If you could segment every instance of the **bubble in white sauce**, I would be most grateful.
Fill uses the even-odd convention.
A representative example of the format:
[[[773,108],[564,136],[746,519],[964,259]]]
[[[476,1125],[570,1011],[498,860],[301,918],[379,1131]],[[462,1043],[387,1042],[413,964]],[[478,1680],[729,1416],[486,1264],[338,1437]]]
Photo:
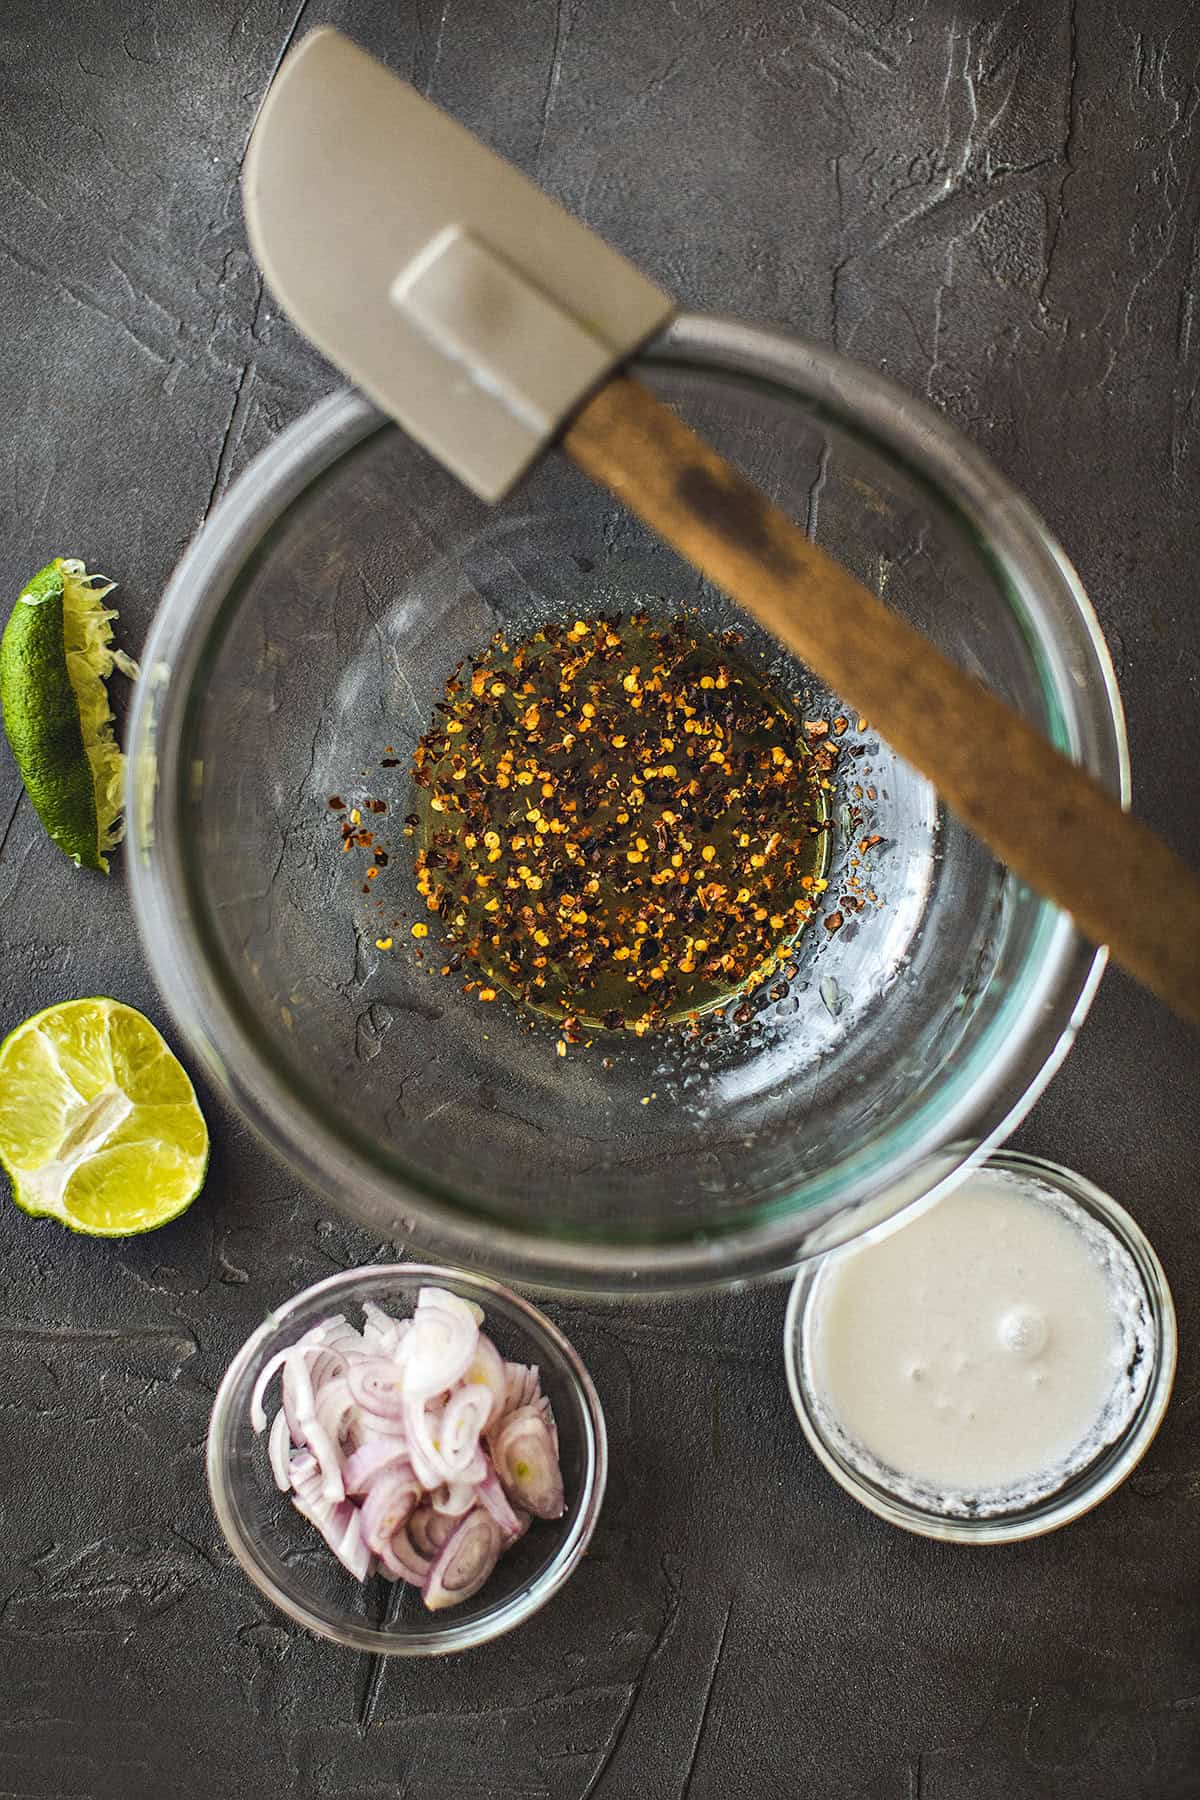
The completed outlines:
[[[1044,1315],[1035,1308],[1027,1305],[1015,1305],[1001,1315],[998,1325],[997,1334],[1001,1345],[1014,1354],[1028,1360],[1038,1357],[1046,1348],[1049,1337],[1049,1325]]]

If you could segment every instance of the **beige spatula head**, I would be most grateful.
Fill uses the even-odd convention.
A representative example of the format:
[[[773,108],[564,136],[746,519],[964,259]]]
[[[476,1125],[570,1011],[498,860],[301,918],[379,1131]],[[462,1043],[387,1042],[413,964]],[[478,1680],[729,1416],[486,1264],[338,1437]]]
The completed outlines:
[[[672,300],[616,252],[435,106],[340,34],[325,29],[312,32],[283,65],[255,124],[244,168],[244,203],[251,246],[269,284],[299,328],[363,390],[481,497],[494,502],[506,493],[586,393],[671,317]]]

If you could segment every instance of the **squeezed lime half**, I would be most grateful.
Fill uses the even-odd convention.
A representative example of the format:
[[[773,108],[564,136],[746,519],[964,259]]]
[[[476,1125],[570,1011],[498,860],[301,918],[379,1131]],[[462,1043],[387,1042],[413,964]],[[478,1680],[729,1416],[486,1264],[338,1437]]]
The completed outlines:
[[[109,998],[83,998],[49,1007],[18,1026],[0,1046],[0,1162],[11,1180],[15,1203],[30,1215],[54,1218],[75,1231],[96,1236],[126,1236],[151,1230],[182,1214],[202,1188],[208,1162],[208,1132],[189,1077],[153,1024],[135,1009]]]
[[[112,646],[114,610],[102,604],[114,584],[106,578],[88,573],[82,560],[58,557],[41,570],[18,595],[0,643],[0,703],[5,729],[31,803],[50,837],[77,865],[108,872],[107,851],[121,840],[123,759],[114,736],[106,683],[115,666],[132,675],[137,666]]]

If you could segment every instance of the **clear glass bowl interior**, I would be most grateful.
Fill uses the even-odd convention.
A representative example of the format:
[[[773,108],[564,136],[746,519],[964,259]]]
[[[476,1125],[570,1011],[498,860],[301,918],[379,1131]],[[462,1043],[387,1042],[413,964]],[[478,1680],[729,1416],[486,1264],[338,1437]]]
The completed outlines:
[[[218,1390],[208,1437],[208,1478],[213,1504],[227,1541],[245,1572],[261,1591],[296,1622],[345,1646],[386,1654],[421,1656],[465,1649],[497,1637],[530,1617],[565,1583],[589,1544],[602,1503],[608,1469],[603,1411],[589,1375],[570,1343],[541,1312],[500,1284],[463,1271],[408,1263],[351,1270],[316,1284],[273,1312],[235,1357]],[[415,1589],[377,1577],[365,1584],[354,1581],[274,1482],[267,1459],[267,1436],[253,1433],[248,1412],[255,1381],[269,1358],[330,1314],[342,1313],[360,1327],[362,1302],[370,1299],[398,1317],[412,1316],[420,1287],[431,1284],[449,1289],[484,1308],[487,1330],[506,1360],[538,1365],[558,1429],[567,1510],[558,1522],[535,1521],[475,1597],[449,1610],[429,1612]],[[272,1418],[279,1401],[277,1382],[268,1393],[267,1414]]]
[[[1177,1339],[1174,1305],[1162,1264],[1136,1221],[1106,1193],[1061,1165],[1013,1151],[989,1156],[986,1166],[1006,1172],[1019,1185],[1047,1186],[1070,1199],[1110,1231],[1131,1258],[1142,1287],[1151,1365],[1142,1396],[1121,1432],[1099,1451],[1093,1460],[1052,1493],[1016,1510],[976,1517],[950,1516],[899,1494],[846,1454],[824,1424],[819,1390],[813,1379],[810,1324],[825,1258],[816,1259],[802,1268],[792,1288],[784,1334],[785,1365],[793,1403],[809,1443],[829,1473],[852,1497],[890,1523],[920,1535],[969,1544],[1006,1543],[1044,1534],[1071,1522],[1101,1502],[1132,1473],[1157,1433],[1169,1400],[1175,1372]],[[886,1229],[904,1230],[903,1217]]]
[[[939,807],[934,791],[855,714],[561,456],[547,457],[505,505],[488,510],[362,402],[348,396],[321,409],[245,476],[180,570],[157,625],[133,732],[135,899],[151,958],[186,1031],[248,1111],[303,1170],[386,1239],[412,1231],[460,1256],[590,1286],[726,1278],[775,1266],[868,1224],[878,1196],[921,1193],[1009,1123],[1047,1077],[1094,982],[1093,951]],[[483,1006],[438,972],[437,922],[419,961],[407,922],[424,916],[400,823],[410,810],[409,757],[452,668],[502,630],[515,640],[546,623],[639,606],[694,609],[709,626],[746,631],[745,654],[814,718],[847,717],[834,783],[832,897],[857,876],[874,897],[833,935],[816,924],[801,937],[787,994],[756,996],[751,1026],[723,1025],[703,1051],[680,1033],[602,1038],[561,1058],[555,1030],[504,1002]],[[1024,505],[936,420],[863,372],[767,334],[685,320],[638,372],[889,603],[1114,788],[1122,783],[1124,743],[1107,656],[1078,583]],[[364,893],[365,856],[344,853],[329,797],[359,805],[390,851],[388,868]]]

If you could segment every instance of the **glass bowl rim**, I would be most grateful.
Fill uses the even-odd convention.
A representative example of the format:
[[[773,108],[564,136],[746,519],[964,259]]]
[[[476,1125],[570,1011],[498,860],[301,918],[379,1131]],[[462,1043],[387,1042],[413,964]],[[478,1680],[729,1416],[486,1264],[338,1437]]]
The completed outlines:
[[[1029,947],[1016,978],[978,1039],[909,1120],[890,1126],[839,1164],[836,1178],[811,1177],[731,1218],[627,1233],[505,1219],[349,1131],[318,1091],[276,1057],[207,926],[182,815],[190,779],[185,752],[192,712],[204,687],[195,677],[235,596],[238,575],[272,527],[330,467],[376,432],[397,429],[359,394],[344,390],[309,409],[260,454],[224,497],[178,565],[152,626],[131,716],[126,803],[134,913],[151,968],[187,1039],[245,1116],[305,1179],[333,1197],[348,1186],[372,1195],[385,1210],[411,1214],[433,1233],[433,1247],[467,1255],[486,1239],[489,1260],[549,1287],[600,1289],[699,1287],[794,1266],[819,1228],[824,1250],[855,1235],[854,1210],[952,1143],[963,1147],[954,1168],[941,1167],[930,1192],[956,1180],[1017,1125],[1061,1063],[1090,1005],[1107,957],[1081,940],[1066,914],[1040,900]],[[1122,708],[1108,652],[1093,610],[1071,566],[1036,514],[979,452],[940,416],[884,378],[816,344],[716,316],[682,315],[643,353],[642,365],[747,381],[830,420],[902,466],[948,510],[984,557],[1023,628],[1061,745],[1078,756],[1080,698],[1063,662],[1039,592],[1053,587],[1092,669],[1085,695],[1103,715],[1088,766],[1128,805],[1129,766]]]
[[[434,1656],[473,1648],[507,1633],[539,1611],[567,1582],[588,1548],[602,1509],[608,1474],[607,1430],[602,1404],[586,1365],[569,1339],[537,1306],[499,1281],[480,1272],[445,1265],[413,1262],[363,1265],[320,1279],[271,1310],[231,1359],[215,1394],[206,1439],[206,1474],[211,1502],[223,1535],[241,1569],[259,1591],[294,1622],[317,1635],[346,1647],[373,1653],[412,1657]],[[470,1290],[481,1305],[498,1298],[518,1312],[549,1342],[558,1359],[558,1370],[575,1390],[584,1423],[585,1476],[561,1545],[534,1579],[500,1606],[470,1622],[457,1623],[451,1611],[435,1635],[408,1638],[352,1622],[336,1626],[279,1586],[260,1560],[254,1535],[244,1527],[228,1476],[229,1444],[244,1421],[237,1416],[235,1398],[240,1384],[257,1369],[271,1336],[313,1301],[344,1299],[349,1305],[364,1283],[381,1286],[399,1277],[434,1284],[448,1281]]]
[[[991,1155],[980,1164],[1035,1178],[1075,1200],[1105,1225],[1131,1256],[1144,1285],[1154,1319],[1153,1360],[1147,1391],[1124,1432],[1101,1451],[1091,1466],[1042,1500],[1015,1513],[972,1519],[933,1514],[861,1477],[832,1447],[809,1400],[809,1385],[803,1377],[801,1347],[808,1314],[826,1258],[816,1258],[799,1271],[791,1287],[784,1326],[783,1353],[791,1402],[810,1446],[828,1474],[857,1502],[883,1520],[917,1536],[977,1546],[1017,1542],[1054,1532],[1093,1509],[1124,1483],[1148,1450],[1162,1423],[1172,1392],[1177,1356],[1177,1327],[1173,1296],[1162,1264],[1142,1227],[1110,1194],[1066,1166],[1029,1153],[1003,1151]],[[893,1215],[883,1230],[903,1229],[902,1216]],[[925,1211],[929,1197],[913,1202],[912,1212]]]

